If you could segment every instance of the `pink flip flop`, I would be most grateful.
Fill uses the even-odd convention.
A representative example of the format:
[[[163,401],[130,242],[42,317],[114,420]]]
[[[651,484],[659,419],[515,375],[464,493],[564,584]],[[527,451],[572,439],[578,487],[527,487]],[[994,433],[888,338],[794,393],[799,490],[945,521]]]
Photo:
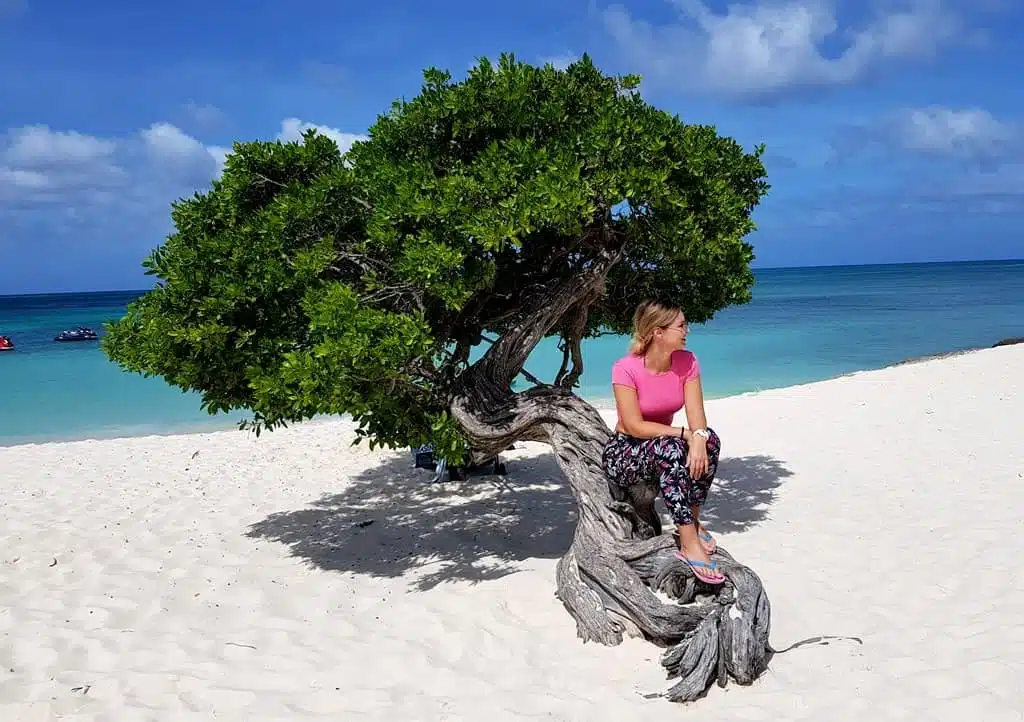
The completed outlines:
[[[714,561],[707,563],[687,558],[681,551],[676,551],[676,557],[680,560],[687,564],[698,579],[710,585],[717,585],[725,582],[725,577],[718,568]],[[713,577],[701,569],[705,569],[714,574],[718,574],[719,578]]]

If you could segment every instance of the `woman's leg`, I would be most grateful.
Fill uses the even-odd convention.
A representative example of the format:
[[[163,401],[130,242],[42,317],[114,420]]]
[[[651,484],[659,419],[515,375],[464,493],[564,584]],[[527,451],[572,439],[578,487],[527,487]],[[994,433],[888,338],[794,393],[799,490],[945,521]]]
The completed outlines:
[[[617,484],[623,487],[627,487],[639,482],[646,475],[650,465],[650,455],[646,450],[644,441],[616,432],[606,443],[602,455],[602,465],[606,475]]]
[[[690,495],[688,502],[698,535],[706,551],[712,554],[717,544],[701,523],[700,518],[701,509],[706,501],[710,489],[715,477],[720,456],[721,442],[717,434],[709,428],[709,437],[707,441],[708,468],[700,478],[692,481],[690,485]]]
[[[721,574],[714,566],[707,551],[698,536],[698,531],[693,511],[694,506],[699,511],[700,504],[695,503],[701,492],[693,490],[695,485],[686,464],[688,449],[686,442],[677,437],[659,437],[650,441],[650,451],[654,457],[654,466],[662,493],[662,497],[676,525],[680,540],[680,550],[687,559],[705,566],[699,568],[707,570],[705,576],[715,579],[721,579]],[[709,443],[709,472],[711,464],[711,456]],[[707,486],[703,492],[703,499],[707,494]],[[700,478],[707,478],[707,473]]]
[[[690,506],[692,482],[686,465],[687,445],[680,437],[660,437],[653,439],[636,439],[623,434],[616,434],[606,443],[602,456],[602,464],[606,474],[620,486],[629,486],[647,478],[657,478],[663,499],[676,525],[680,538],[680,550],[699,576],[711,583],[719,583],[725,579],[712,561],[699,539]],[[709,468],[712,460],[709,446]]]

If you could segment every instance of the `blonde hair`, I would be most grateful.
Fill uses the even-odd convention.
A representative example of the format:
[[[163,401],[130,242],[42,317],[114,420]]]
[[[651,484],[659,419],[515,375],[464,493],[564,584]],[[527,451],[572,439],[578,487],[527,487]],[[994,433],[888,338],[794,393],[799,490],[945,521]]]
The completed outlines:
[[[630,351],[633,355],[640,355],[645,354],[653,338],[654,330],[669,326],[675,322],[681,312],[680,308],[654,301],[644,301],[637,308],[634,314],[633,321],[634,331]]]

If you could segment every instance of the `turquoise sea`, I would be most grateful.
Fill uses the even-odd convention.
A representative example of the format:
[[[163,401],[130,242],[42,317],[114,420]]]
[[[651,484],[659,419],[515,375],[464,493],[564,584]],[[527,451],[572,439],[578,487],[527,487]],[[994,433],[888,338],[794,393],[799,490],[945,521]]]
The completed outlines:
[[[857,371],[883,367],[907,359],[991,345],[1002,338],[1024,335],[1024,263],[1020,261],[780,269],[759,270],[752,303],[725,310],[709,323],[691,328],[689,346],[701,360],[706,395],[716,397],[809,382]],[[106,359],[95,343],[57,344],[52,339],[61,329],[84,325],[101,332],[103,322],[118,317],[139,291],[0,297],[0,334],[11,336],[17,347],[14,352],[0,352],[0,445],[37,441],[136,435],[231,427],[241,415],[211,417],[199,409],[198,397],[171,388],[165,382],[124,373]],[[605,336],[584,346],[586,370],[579,393],[598,402],[610,397],[610,366],[626,349],[629,339]],[[552,342],[539,347],[527,366],[536,376],[552,378],[561,358]]]

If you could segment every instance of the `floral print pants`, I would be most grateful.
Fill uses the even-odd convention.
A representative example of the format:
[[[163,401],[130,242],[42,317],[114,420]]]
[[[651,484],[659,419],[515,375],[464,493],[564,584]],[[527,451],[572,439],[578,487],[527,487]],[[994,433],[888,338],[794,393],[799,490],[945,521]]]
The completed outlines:
[[[708,469],[699,479],[692,479],[687,466],[688,443],[678,436],[664,436],[648,439],[640,439],[621,433],[615,433],[605,446],[602,457],[603,466],[606,474],[619,485],[625,487],[647,480],[657,480],[665,503],[675,523],[679,525],[686,525],[694,523],[690,507],[704,505],[717,469],[721,446],[719,436],[710,428],[707,443]]]

